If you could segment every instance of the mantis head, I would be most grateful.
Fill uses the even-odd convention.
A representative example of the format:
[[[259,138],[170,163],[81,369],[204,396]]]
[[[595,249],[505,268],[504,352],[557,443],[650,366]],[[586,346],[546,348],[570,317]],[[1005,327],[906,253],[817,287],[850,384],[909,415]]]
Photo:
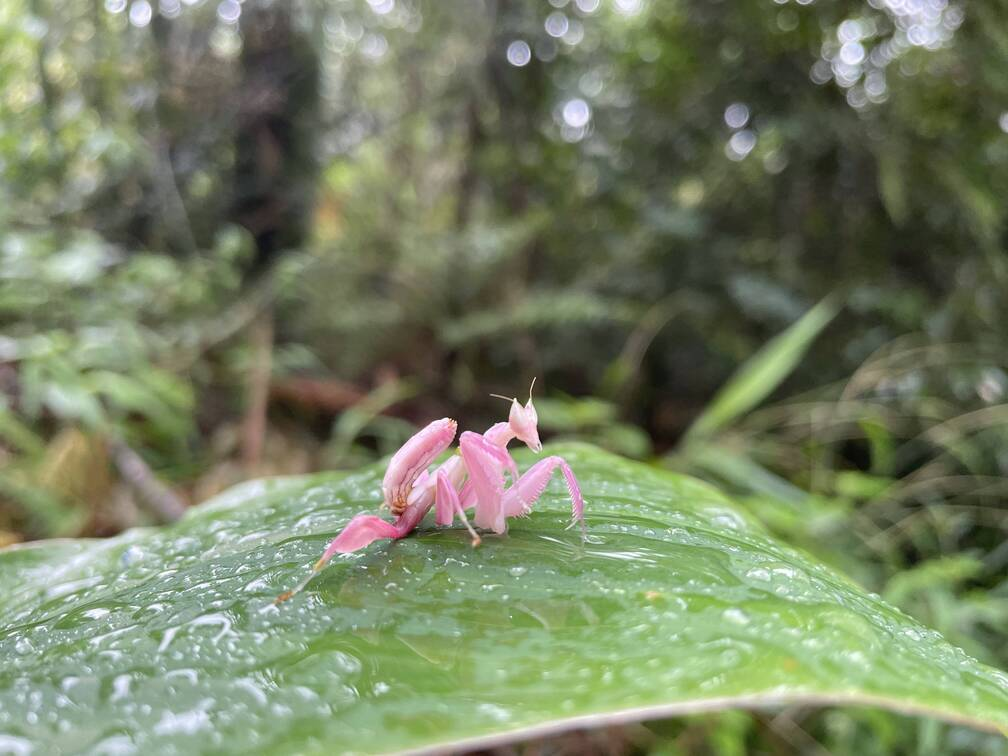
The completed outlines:
[[[530,398],[523,408],[516,398],[512,402],[508,422],[517,439],[527,445],[533,452],[538,453],[543,449],[539,438],[537,426],[538,420],[537,413]]]
[[[541,452],[542,446],[538,433],[538,418],[536,410],[533,405],[531,395],[535,380],[533,379],[529,394],[529,399],[523,407],[517,398],[510,398],[511,406],[509,414],[508,423],[511,431],[518,440],[524,443],[535,453]]]

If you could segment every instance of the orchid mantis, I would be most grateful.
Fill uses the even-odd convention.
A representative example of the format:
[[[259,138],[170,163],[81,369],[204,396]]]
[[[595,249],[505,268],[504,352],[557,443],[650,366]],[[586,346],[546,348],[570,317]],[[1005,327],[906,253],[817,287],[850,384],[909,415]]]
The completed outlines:
[[[474,548],[482,541],[469,522],[465,510],[474,509],[474,525],[500,534],[507,531],[507,518],[527,515],[544,491],[554,471],[559,469],[565,479],[572,506],[572,522],[583,522],[584,501],[577,481],[568,463],[558,455],[543,458],[521,476],[506,446],[516,438],[537,454],[543,449],[538,434],[538,417],[529,390],[529,399],[524,406],[515,398],[499,397],[511,402],[508,421],[494,424],[483,435],[466,430],[460,435],[458,452],[430,473],[428,468],[453,442],[457,429],[456,421],[447,417],[433,421],[410,438],[391,459],[382,483],[383,503],[397,519],[391,522],[370,514],[358,514],[327,547],[307,578],[293,590],[278,596],[277,604],[296,594],[336,553],[349,553],[365,547],[376,540],[403,538],[416,528],[433,506],[437,525],[450,525],[457,515],[471,535]],[[505,472],[510,478],[510,487],[506,486]]]

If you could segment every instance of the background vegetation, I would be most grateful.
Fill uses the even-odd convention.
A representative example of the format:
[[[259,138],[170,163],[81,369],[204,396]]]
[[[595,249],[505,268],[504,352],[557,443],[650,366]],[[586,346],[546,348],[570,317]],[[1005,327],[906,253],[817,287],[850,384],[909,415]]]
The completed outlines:
[[[772,529],[846,571],[986,662],[1008,666],[1006,331],[1008,151],[1008,2],[889,1],[658,0],[319,0],[313,2],[9,0],[0,14],[0,542],[68,535],[102,535],[178,516],[182,509],[243,478],[355,465],[394,449],[419,421],[450,413],[472,428],[487,424],[502,411],[488,393],[521,394],[535,375],[544,435],[585,438],[617,452],[701,475],[726,486]],[[605,734],[605,748],[883,752],[998,750],[1004,744],[965,731],[873,712],[786,712],[773,718],[731,714]]]

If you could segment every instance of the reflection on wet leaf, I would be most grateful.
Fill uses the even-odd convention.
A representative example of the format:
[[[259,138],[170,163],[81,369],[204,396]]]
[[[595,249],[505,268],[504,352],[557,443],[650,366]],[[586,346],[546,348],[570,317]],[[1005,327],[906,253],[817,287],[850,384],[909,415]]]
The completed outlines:
[[[568,505],[557,481],[531,517],[514,523],[508,537],[489,537],[474,551],[463,531],[425,527],[410,538],[339,558],[288,605],[272,606],[273,596],[297,582],[335,532],[355,513],[376,508],[381,469],[369,468],[357,474],[255,482],[229,492],[169,529],[137,531],[103,542],[57,542],[0,551],[0,750],[126,753],[384,751],[428,746],[537,726],[576,716],[682,706],[705,700],[862,700],[1002,729],[1008,725],[1008,676],[978,663],[931,631],[806,556],[775,542],[711,487],[578,446],[562,449],[577,470],[588,500],[588,539],[566,528]]]

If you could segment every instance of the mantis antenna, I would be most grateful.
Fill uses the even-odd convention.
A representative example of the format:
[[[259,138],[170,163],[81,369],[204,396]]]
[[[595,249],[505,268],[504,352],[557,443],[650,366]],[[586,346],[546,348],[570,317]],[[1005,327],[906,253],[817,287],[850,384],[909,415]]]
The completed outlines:
[[[516,402],[518,401],[516,397],[508,397],[498,394],[492,393],[488,395],[494,398],[502,399],[509,402]],[[531,401],[533,388],[536,381],[536,377],[533,377],[532,381],[530,385],[529,394],[529,401]]]

